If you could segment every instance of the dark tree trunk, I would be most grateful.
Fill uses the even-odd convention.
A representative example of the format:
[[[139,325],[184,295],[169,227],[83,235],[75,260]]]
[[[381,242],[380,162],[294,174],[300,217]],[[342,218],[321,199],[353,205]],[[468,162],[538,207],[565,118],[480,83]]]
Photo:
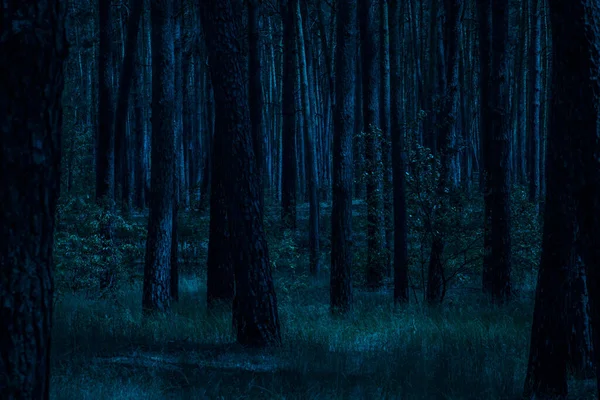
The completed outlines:
[[[541,67],[541,38],[542,34],[541,27],[541,0],[531,0],[532,5],[531,20],[531,43],[529,49],[529,81],[531,86],[529,100],[529,125],[528,134],[529,160],[528,164],[529,168],[529,200],[538,208],[540,198],[540,167],[541,149],[540,145],[541,127],[540,112],[541,114],[541,92],[542,88]]]
[[[226,159],[227,155],[227,146],[224,129],[223,117],[217,114],[215,124],[216,132],[212,149],[212,177],[211,181],[209,238],[207,262],[207,304],[210,309],[219,304],[231,305],[234,297],[234,270],[232,256],[233,249],[230,244],[230,240],[227,209],[229,200],[226,193],[226,183],[229,178]]]
[[[98,103],[96,149],[96,200],[102,208],[103,213],[100,229],[100,235],[103,241],[102,268],[100,279],[100,289],[103,290],[112,286],[114,267],[112,260],[113,218],[115,191],[115,185],[114,164],[115,160],[114,135],[113,74],[112,26],[111,7],[111,0],[98,0],[99,41],[98,58]]]
[[[491,145],[490,134],[493,128],[491,112],[492,108],[491,88],[492,58],[492,0],[482,0],[477,3],[479,34],[479,46],[480,70],[479,77],[480,99],[480,119],[479,130],[482,164],[480,171],[480,183],[483,189],[484,207],[484,235],[483,242],[484,246],[482,280],[482,288],[485,293],[491,293],[491,285],[493,280],[492,253],[492,236],[491,231],[492,221],[492,205],[490,185],[490,174],[492,161],[489,155],[493,152],[489,149]]]
[[[261,8],[261,0],[250,0],[247,2],[248,10],[248,38],[249,46],[248,63],[249,85],[249,100],[251,124],[253,144],[257,169],[259,172],[259,184],[263,189],[264,161],[262,120],[263,114],[263,89],[261,75],[261,69],[259,23]],[[260,206],[261,215],[264,215],[264,191],[261,189]]]
[[[170,308],[171,299],[170,286],[170,268],[172,240],[175,145],[174,140],[175,118],[174,55],[173,4],[171,0],[153,0],[151,4],[152,44],[152,131],[150,208],[144,274],[142,307],[145,312],[166,311]]]
[[[112,29],[111,0],[98,0],[99,28],[99,43],[97,68],[98,72],[98,110],[96,156],[96,200],[100,202],[112,202],[114,198],[114,164],[115,160],[114,153],[114,114],[112,84],[113,67],[112,62]]]
[[[143,78],[144,74],[142,68],[137,68],[135,73],[134,94],[134,114],[135,158],[135,187],[134,206],[139,210],[144,210],[146,203],[146,186],[148,171],[148,163],[147,155],[148,151],[147,140],[147,124],[144,112],[144,106],[145,100],[144,91],[145,83]],[[137,58],[142,61],[142,56]]]
[[[283,127],[282,132],[282,195],[282,219],[285,226],[290,229],[296,229],[297,170],[295,99],[296,63],[297,52],[295,43],[294,10],[290,4],[291,0],[281,0],[283,16],[283,57],[282,100]]]
[[[585,270],[585,266],[581,259],[578,246],[573,245],[571,251],[571,258],[569,268],[569,274],[567,300],[567,322],[566,329],[568,336],[568,368],[573,375],[579,378],[587,378],[594,375],[593,362],[593,356],[592,335],[589,311],[588,295]]]
[[[397,22],[400,18],[400,0],[390,0],[389,6],[390,50],[390,89],[391,111],[390,131],[392,150],[393,197],[394,233],[394,303],[405,303],[409,302],[408,269],[407,226],[406,193],[406,151],[402,126],[402,100],[401,49],[400,26]]]
[[[442,48],[440,52],[445,58],[443,62],[438,62],[445,67],[444,77],[440,79],[443,92],[443,98],[441,112],[437,119],[438,131],[438,136],[436,140],[440,162],[440,172],[436,184],[436,197],[440,200],[439,207],[435,212],[432,230],[432,242],[428,273],[426,299],[429,304],[437,304],[443,300],[446,288],[442,259],[445,245],[442,235],[445,217],[449,211],[446,194],[450,181],[451,161],[454,150],[452,145],[459,97],[458,84],[458,68],[459,46],[463,0],[444,0],[445,20],[443,29],[444,39]]]
[[[532,332],[528,370],[524,397],[531,399],[549,397],[565,399],[567,395],[567,375],[568,349],[565,323],[567,287],[574,249],[575,233],[579,228],[581,244],[581,252],[586,268],[594,342],[596,349],[599,328],[598,309],[600,275],[597,266],[600,261],[600,241],[597,234],[600,224],[597,211],[600,204],[600,168],[598,157],[600,148],[595,95],[600,88],[597,78],[600,59],[597,45],[599,40],[600,14],[594,2],[583,0],[566,2],[549,2],[552,26],[553,65],[552,70],[553,88],[547,144],[546,171],[546,197],[544,211],[544,233]],[[600,375],[600,367],[595,372]]]
[[[393,229],[392,218],[393,214],[392,185],[391,152],[390,119],[390,64],[388,16],[388,4],[389,0],[380,0],[379,8],[380,26],[379,34],[380,38],[380,75],[381,79],[380,90],[380,115],[382,135],[382,143],[383,191],[383,205],[385,240],[383,252],[383,257],[386,274],[391,277],[391,264]]]
[[[593,349],[600,349],[600,267],[600,212],[600,130],[600,126],[597,113],[599,101],[600,85],[598,74],[600,70],[600,10],[597,2],[590,0],[580,0],[567,2],[549,2],[553,52],[552,57],[552,68],[553,78],[547,158],[550,158],[550,140],[552,136],[558,136],[564,140],[570,140],[561,149],[568,149],[573,158],[574,169],[568,182],[575,187],[574,193],[581,244],[581,254],[586,270],[593,335]],[[594,351],[598,389],[600,394],[600,351]],[[546,193],[547,199],[551,191],[550,184],[552,179],[548,172],[546,176]],[[560,167],[564,169],[564,162]]]
[[[173,23],[174,25],[174,38],[175,42],[174,49],[174,85],[175,89],[174,102],[174,148],[173,189],[171,251],[170,280],[170,291],[171,299],[175,301],[179,300],[179,265],[178,261],[179,257],[178,250],[178,216],[182,195],[182,188],[186,188],[183,182],[184,159],[183,154],[183,86],[182,53],[182,14],[184,11],[181,2],[175,2],[177,6]]]
[[[277,306],[266,239],[259,207],[261,189],[253,147],[248,100],[244,83],[242,48],[237,38],[242,37],[240,19],[231,0],[205,0],[200,3],[201,13],[209,56],[210,68],[215,96],[216,114],[222,117],[222,134],[231,152],[226,159],[229,164],[229,178],[227,182],[228,208],[228,225],[230,229],[230,247],[233,259],[236,290],[233,309],[233,318],[237,333],[237,339],[240,344],[261,347],[280,343],[281,339]]]
[[[336,85],[334,116],[333,156],[332,225],[331,271],[330,282],[330,304],[332,312],[343,314],[351,310],[353,301],[352,288],[352,205],[353,179],[353,150],[352,145],[354,129],[354,106],[353,101],[357,38],[356,24],[356,0],[338,0],[335,65]]]
[[[510,213],[510,181],[509,142],[510,116],[508,100],[508,60],[507,45],[509,38],[509,7],[507,2],[494,2],[492,12],[492,71],[489,78],[491,82],[490,94],[492,101],[492,130],[483,134],[490,135],[489,151],[486,155],[490,160],[490,185],[486,188],[493,193],[488,198],[491,202],[491,278],[490,289],[492,301],[498,303],[503,303],[511,298],[511,254],[510,231],[511,224]]]
[[[136,60],[139,26],[144,0],[130,0],[130,14],[127,26],[127,35],[123,63],[121,68],[115,116],[115,125],[114,129],[115,141],[115,176],[119,181],[121,185],[122,203],[125,209],[129,209],[132,203],[131,192],[131,188],[129,184],[130,172],[128,167],[129,161],[129,156],[132,152],[129,148],[127,138],[127,118],[129,111],[129,105],[130,93],[133,81],[135,69],[134,61]]]
[[[359,0],[359,19],[361,50],[361,59],[363,95],[362,114],[363,112],[365,139],[365,161],[367,209],[367,284],[369,288],[376,289],[382,286],[385,273],[383,250],[385,238],[384,228],[381,173],[381,141],[378,129],[380,129],[379,90],[378,56],[379,56],[375,13],[378,9],[378,1],[368,0]]]
[[[27,399],[49,399],[50,373],[50,357],[53,293],[52,257],[56,204],[59,197],[62,123],[63,64],[67,54],[65,22],[66,7],[62,1],[40,1],[36,2],[3,2],[0,8],[0,120],[0,226],[0,335],[0,398],[8,400]]]

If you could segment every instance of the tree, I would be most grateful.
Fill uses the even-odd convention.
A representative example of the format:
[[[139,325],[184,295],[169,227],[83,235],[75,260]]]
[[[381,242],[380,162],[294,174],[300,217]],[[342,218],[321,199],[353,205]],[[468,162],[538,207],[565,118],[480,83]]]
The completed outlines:
[[[436,117],[437,127],[437,137],[435,141],[440,159],[440,170],[436,185],[435,193],[439,203],[439,207],[435,212],[434,220],[432,228],[432,242],[430,258],[428,269],[428,278],[426,294],[426,299],[431,305],[441,302],[445,294],[445,282],[442,258],[445,246],[442,234],[445,219],[449,210],[445,200],[450,180],[452,144],[454,140],[454,128],[458,106],[458,70],[459,46],[463,0],[444,0],[445,20],[443,30],[443,41],[438,42],[440,54],[445,56],[438,63],[442,69],[439,73],[440,86],[443,91],[443,97],[440,115]]]
[[[597,350],[598,339],[600,295],[598,285],[600,272],[597,266],[600,261],[600,241],[597,234],[600,225],[597,210],[600,205],[600,167],[598,157],[600,146],[598,135],[597,93],[600,88],[598,77],[600,62],[597,45],[600,40],[600,16],[596,5],[593,1],[582,0],[566,2],[549,2],[552,31],[553,89],[547,145],[546,170],[546,202],[544,212],[544,229],[541,260],[537,286],[528,367],[524,393],[524,398],[567,398],[567,364],[568,360],[565,309],[568,282],[576,238],[573,234],[579,229],[583,262],[586,266],[594,344]],[[600,367],[595,371],[600,379]],[[595,352],[596,364],[599,352]]]
[[[406,206],[406,153],[401,120],[401,108],[402,98],[401,85],[402,81],[401,68],[401,54],[400,25],[396,22],[400,20],[400,0],[390,0],[388,19],[390,42],[390,99],[391,103],[390,126],[392,164],[394,245],[394,303],[405,303],[409,301],[408,282],[407,213]]]
[[[215,136],[212,151],[212,174],[210,188],[210,211],[209,236],[207,262],[207,306],[210,308],[219,303],[231,305],[234,297],[234,271],[230,238],[227,213],[228,201],[226,189],[227,175],[228,171],[226,163],[227,151],[227,139],[225,135],[223,118],[217,113],[215,124]]]
[[[345,313],[351,310],[353,301],[352,292],[352,203],[353,181],[353,148],[352,144],[354,128],[354,87],[356,51],[357,42],[355,25],[356,13],[356,0],[338,0],[338,8],[336,36],[335,75],[336,73],[333,145],[333,179],[332,214],[330,296],[330,305],[333,313]]]
[[[67,54],[66,26],[66,7],[62,1],[38,1],[34,2],[3,2],[0,6],[0,71],[0,188],[0,200],[2,204],[0,211],[0,321],[0,399],[49,399],[51,330],[53,303],[53,244],[56,208],[60,185],[60,174],[62,122],[63,65]]]
[[[248,62],[249,84],[249,101],[253,143],[255,158],[259,172],[259,184],[263,188],[263,176],[264,158],[262,130],[263,102],[263,88],[261,74],[261,70],[259,22],[260,18],[262,0],[250,0],[247,2],[248,14],[248,30],[249,52]],[[261,189],[260,210],[262,215],[264,212],[264,191]]]
[[[126,42],[123,63],[121,69],[115,116],[115,125],[114,129],[115,141],[115,176],[121,183],[121,190],[123,205],[127,210],[131,207],[133,199],[129,182],[128,168],[130,155],[133,153],[130,148],[127,138],[126,129],[127,117],[129,110],[130,93],[133,81],[135,69],[134,63],[137,52],[137,40],[139,29],[139,24],[143,8],[144,0],[129,0],[130,16],[128,21]]]
[[[385,238],[383,211],[381,172],[381,141],[379,136],[380,120],[380,114],[378,98],[379,92],[378,49],[377,45],[376,14],[378,7],[378,1],[368,0],[359,0],[359,23],[361,47],[361,57],[363,96],[362,112],[364,121],[365,143],[365,164],[367,211],[367,245],[368,249],[367,266],[367,283],[370,288],[375,289],[382,286],[385,273],[383,250]]]
[[[170,308],[171,298],[171,282],[170,275],[172,239],[175,147],[174,138],[175,121],[174,52],[173,17],[173,2],[169,0],[153,0],[151,4],[152,44],[152,103],[151,172],[150,204],[144,273],[142,306],[145,312],[166,311]]]
[[[282,94],[282,116],[283,120],[282,137],[282,170],[281,185],[282,220],[287,229],[296,229],[296,212],[297,176],[296,130],[294,90],[296,78],[296,60],[297,54],[295,42],[294,15],[295,11],[290,0],[281,0],[280,7],[282,12],[283,28],[283,63]]]
[[[483,283],[484,290],[490,294],[493,302],[502,303],[511,298],[511,267],[510,218],[509,141],[508,137],[510,114],[508,110],[508,57],[507,53],[508,31],[508,4],[501,2],[491,2],[483,1],[478,4],[480,16],[480,30],[482,39],[481,50],[482,80],[481,84],[482,144],[484,163],[485,185],[484,200],[485,204],[484,239],[485,249]]]
[[[98,108],[96,162],[96,201],[110,203],[114,200],[114,139],[114,115],[112,82],[113,72],[112,49],[112,34],[111,0],[98,0],[98,7],[99,41],[97,69],[98,73]]]
[[[241,17],[236,13],[232,0],[202,0],[200,4],[201,17],[204,29],[215,98],[215,112],[222,120],[221,134],[230,151],[226,158],[230,169],[226,189],[228,205],[228,223],[230,235],[230,247],[233,259],[236,292],[233,309],[233,319],[237,332],[237,339],[240,344],[261,347],[280,343],[281,339],[276,297],[271,272],[268,249],[259,206],[261,190],[253,146],[248,100],[244,79],[241,43]]]
[[[319,251],[319,217],[318,180],[316,146],[315,142],[313,124],[312,110],[310,99],[307,59],[305,48],[305,42],[300,9],[299,0],[290,0],[293,8],[295,18],[294,23],[297,35],[298,55],[298,63],[300,74],[300,84],[301,100],[303,119],[303,131],[307,184],[309,203],[309,248],[310,254],[309,259],[311,275],[316,276],[319,272],[320,268]]]

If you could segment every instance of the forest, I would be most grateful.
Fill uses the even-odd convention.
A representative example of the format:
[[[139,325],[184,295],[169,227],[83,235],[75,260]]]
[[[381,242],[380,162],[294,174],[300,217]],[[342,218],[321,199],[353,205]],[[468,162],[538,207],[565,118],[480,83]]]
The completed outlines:
[[[0,2],[0,399],[403,399],[600,399],[600,363],[600,2],[593,0],[16,0]]]

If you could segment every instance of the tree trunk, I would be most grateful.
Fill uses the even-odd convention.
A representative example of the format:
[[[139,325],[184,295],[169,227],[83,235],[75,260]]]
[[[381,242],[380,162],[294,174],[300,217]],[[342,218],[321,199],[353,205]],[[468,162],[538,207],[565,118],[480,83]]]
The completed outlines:
[[[511,253],[510,230],[511,226],[510,211],[510,178],[509,145],[510,116],[508,99],[508,57],[507,48],[509,24],[509,7],[507,2],[494,2],[492,10],[492,70],[489,78],[491,82],[490,94],[492,101],[492,130],[486,133],[490,138],[487,156],[490,160],[490,185],[487,189],[493,193],[488,198],[491,202],[491,284],[490,289],[492,301],[498,303],[503,303],[511,299]]]
[[[436,196],[440,202],[433,218],[431,254],[428,269],[428,277],[426,299],[429,304],[436,304],[441,302],[444,298],[446,287],[442,261],[445,244],[441,234],[443,230],[445,217],[449,211],[446,194],[450,180],[451,163],[454,150],[452,145],[459,97],[458,86],[458,68],[459,46],[463,0],[444,0],[445,18],[443,33],[444,39],[441,54],[445,57],[444,62],[439,62],[447,69],[439,80],[443,90],[443,98],[441,112],[438,121],[438,136],[436,140],[440,162],[440,172],[436,184]]]
[[[152,84],[152,130],[150,208],[144,273],[142,305],[144,312],[166,312],[170,307],[171,300],[170,287],[170,268],[172,239],[175,147],[174,142],[175,118],[174,56],[173,3],[169,0],[153,0],[151,4]]]
[[[379,8],[380,16],[380,74],[381,80],[379,101],[380,99],[380,115],[382,135],[382,155],[383,177],[383,206],[385,238],[383,259],[386,273],[391,277],[391,264],[393,229],[392,219],[393,215],[392,184],[391,153],[390,118],[390,57],[389,46],[390,42],[388,24],[388,0],[380,0]]]
[[[540,197],[540,136],[541,84],[541,17],[539,0],[531,0],[532,4],[531,44],[529,50],[529,79],[531,87],[529,101],[529,132],[528,136],[529,140],[529,200],[538,208]]]
[[[234,269],[236,291],[233,308],[233,317],[238,342],[243,345],[263,347],[280,343],[281,339],[277,306],[266,239],[259,207],[261,189],[253,147],[248,100],[244,83],[242,50],[238,38],[242,37],[240,16],[236,13],[231,0],[205,0],[200,3],[201,15],[205,33],[215,97],[216,114],[223,118],[222,132],[224,142],[230,144],[230,154],[225,158],[230,167],[227,185],[228,205],[228,222]]]
[[[249,48],[248,63],[249,85],[249,100],[252,134],[256,165],[259,172],[259,185],[263,188],[264,162],[262,119],[263,113],[263,89],[261,75],[261,69],[259,23],[261,10],[261,0],[250,0],[247,2],[248,10],[248,34]],[[264,191],[261,189],[260,208],[261,215],[264,215]]]
[[[128,185],[130,172],[127,167],[129,160],[128,156],[131,152],[128,145],[126,130],[127,118],[129,111],[129,105],[130,93],[133,81],[135,69],[134,62],[136,58],[137,50],[137,40],[139,29],[139,24],[143,8],[144,0],[129,0],[130,16],[127,25],[127,31],[126,42],[123,61],[120,73],[119,85],[116,108],[114,133],[115,137],[115,177],[120,181],[122,189],[122,204],[125,209],[129,209],[131,205],[131,187]]]
[[[66,7],[62,1],[39,1],[37,2],[3,2],[0,6],[1,23],[0,28],[0,88],[0,166],[0,201],[2,205],[0,215],[0,329],[0,398],[8,400],[27,399],[49,399],[51,334],[53,299],[53,242],[56,207],[60,185],[60,174],[62,122],[63,66],[67,55],[66,20]]]
[[[227,145],[225,135],[223,118],[217,114],[215,124],[216,133],[212,149],[212,176],[211,183],[209,237],[207,261],[207,305],[210,309],[221,302],[231,306],[234,296],[234,272],[232,256],[233,247],[231,247],[228,222],[227,206],[228,201],[226,189],[228,174],[226,161],[227,153]]]
[[[364,122],[365,142],[365,164],[367,208],[367,286],[372,289],[377,289],[382,286],[385,273],[383,250],[385,239],[383,212],[382,185],[381,153],[380,122],[380,113],[378,97],[379,87],[378,60],[379,54],[376,25],[376,10],[378,10],[378,1],[368,0],[359,0],[359,20],[361,47],[361,77],[363,88],[363,99],[362,110]]]
[[[390,36],[390,68],[391,72],[390,83],[391,117],[390,130],[392,149],[393,194],[394,236],[394,303],[405,303],[409,302],[408,269],[407,224],[406,195],[406,161],[407,157],[402,126],[401,105],[402,100],[401,83],[401,48],[400,27],[397,22],[400,18],[400,0],[390,0],[389,18]]]
[[[289,229],[296,229],[297,170],[296,136],[295,109],[295,97],[294,92],[296,77],[296,59],[297,53],[295,44],[294,11],[291,5],[291,0],[281,0],[283,16],[283,67],[282,90],[282,112],[283,116],[282,129],[282,174],[281,178],[282,218],[284,225]]]
[[[352,100],[354,92],[354,67],[356,60],[356,0],[338,0],[338,13],[337,17],[335,66],[336,82],[335,94],[333,150],[333,192],[331,217],[332,225],[332,234],[330,292],[330,305],[332,313],[344,314],[351,310],[353,301],[352,288],[352,207],[353,179],[353,149],[352,144],[354,129],[354,105]]]
[[[296,18],[294,23],[297,34],[299,54],[298,52],[301,88],[301,101],[304,119],[303,124],[303,133],[305,149],[305,158],[308,198],[309,198],[309,249],[310,255],[309,259],[311,275],[317,276],[320,270],[319,249],[319,218],[318,179],[315,137],[315,131],[313,128],[312,108],[310,102],[310,92],[309,88],[307,58],[306,58],[304,34],[302,24],[302,19],[298,0],[291,0],[294,8]]]

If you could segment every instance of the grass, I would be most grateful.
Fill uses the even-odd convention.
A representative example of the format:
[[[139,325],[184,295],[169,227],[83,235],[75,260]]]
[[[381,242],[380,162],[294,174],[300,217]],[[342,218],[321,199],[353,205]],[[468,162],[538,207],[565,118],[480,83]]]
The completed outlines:
[[[414,302],[422,298],[417,257],[412,258],[411,274],[415,288],[411,293],[411,305],[398,309],[393,308],[391,291],[367,292],[359,289],[365,262],[364,247],[357,243],[355,257],[355,311],[346,318],[332,317],[329,312],[328,274],[325,270],[320,280],[306,277],[306,230],[308,206],[298,206],[300,235],[286,235],[277,224],[279,213],[276,208],[268,208],[266,223],[284,344],[279,348],[260,351],[244,349],[235,343],[230,310],[206,311],[205,271],[201,267],[206,257],[208,220],[193,213],[181,215],[179,230],[183,270],[180,279],[180,300],[168,315],[142,318],[140,264],[133,266],[133,284],[119,286],[113,297],[101,298],[92,292],[63,290],[57,298],[54,313],[51,398],[56,399],[328,399],[517,399],[521,396],[526,370],[533,304],[534,275],[528,263],[518,261],[522,276],[515,278],[519,283],[517,300],[501,308],[489,306],[478,290],[469,290],[480,276],[477,270],[464,274],[452,284],[442,307],[431,309]],[[523,242],[521,253],[535,261],[538,257],[531,240],[533,227],[517,228],[515,246]],[[595,399],[594,381],[570,381],[571,399]],[[86,267],[86,258],[69,260],[71,241],[59,241],[65,272]],[[361,204],[355,204],[355,241],[364,242],[364,219]],[[323,266],[327,266],[329,225],[325,220],[322,233]],[[136,240],[142,247],[144,242],[137,229],[129,229]],[[144,223],[145,217],[139,215],[134,227]],[[86,288],[92,289],[98,285],[88,281]],[[412,253],[418,246],[409,243]]]
[[[357,292],[354,315],[343,319],[329,316],[327,282],[308,282],[296,290],[280,291],[279,306],[284,344],[281,348],[259,352],[238,347],[232,334],[230,313],[226,310],[208,314],[204,303],[205,287],[202,279],[190,274],[182,279],[180,301],[167,316],[143,319],[140,311],[141,287],[137,285],[121,290],[114,299],[93,300],[78,294],[65,295],[55,307],[52,398],[57,399],[161,399],[165,398],[250,399],[514,399],[520,394],[525,371],[531,312],[531,303],[514,303],[504,309],[479,307],[472,294],[464,294],[442,309],[428,310],[415,305],[399,310],[391,308],[389,294]],[[277,286],[285,284],[286,280],[279,276]]]

